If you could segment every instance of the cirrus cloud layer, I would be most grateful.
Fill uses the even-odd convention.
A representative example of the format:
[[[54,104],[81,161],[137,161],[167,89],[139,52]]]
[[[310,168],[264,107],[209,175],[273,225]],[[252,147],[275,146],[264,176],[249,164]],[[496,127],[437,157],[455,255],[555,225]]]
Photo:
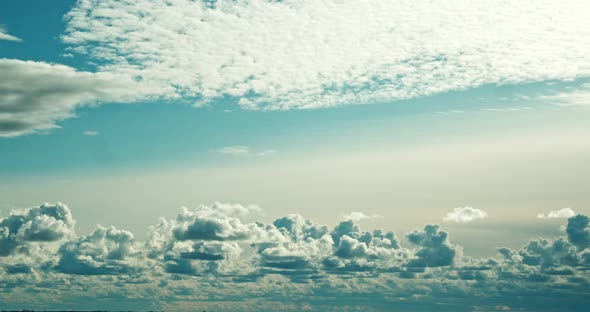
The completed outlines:
[[[62,40],[74,51],[100,60],[99,70],[132,77],[161,86],[162,97],[192,97],[205,101],[224,96],[237,97],[242,106],[248,108],[281,109],[322,107],[346,104],[391,101],[490,84],[516,83],[554,79],[564,80],[590,76],[590,60],[586,57],[590,46],[589,9],[585,1],[490,1],[323,1],[268,1],[264,0],[228,1],[150,0],[146,1],[82,0],[66,15],[67,28]]]
[[[245,109],[288,109],[330,107],[339,105],[397,101],[490,84],[513,84],[552,80],[588,79],[590,75],[590,60],[587,56],[590,46],[590,9],[584,1],[469,1],[457,0],[438,2],[425,1],[333,1],[302,0],[276,1],[261,0],[219,1],[160,0],[79,0],[65,16],[66,28],[60,39],[68,46],[66,55],[81,55],[89,64],[96,64],[95,72],[81,72],[68,66],[4,59],[0,63],[0,137],[11,137],[55,128],[60,120],[72,117],[81,105],[161,99],[193,103],[199,107],[211,102],[229,99]],[[584,93],[547,98],[567,105],[585,103],[588,94]],[[0,40],[22,41],[0,29]]]

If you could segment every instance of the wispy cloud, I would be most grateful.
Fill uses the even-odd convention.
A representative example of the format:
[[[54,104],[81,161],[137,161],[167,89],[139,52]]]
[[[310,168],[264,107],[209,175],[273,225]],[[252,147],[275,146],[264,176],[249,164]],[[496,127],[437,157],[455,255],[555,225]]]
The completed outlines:
[[[11,35],[6,31],[6,29],[1,26],[0,27],[0,40],[13,41],[18,42],[22,42],[22,39],[19,38]]]
[[[563,209],[551,211],[547,213],[542,213],[537,215],[537,218],[544,219],[565,218],[569,218],[575,216],[576,214],[574,210],[570,208],[563,208]]]
[[[40,62],[0,59],[0,90],[0,109],[2,113],[0,120],[0,137],[13,137],[38,131],[52,129],[58,127],[56,123],[64,119],[74,117],[76,108],[86,104],[95,104],[102,101],[114,102],[134,99],[138,94],[130,95],[129,91],[135,86],[131,81],[122,79],[111,74],[101,73],[80,72],[71,67]]]
[[[351,213],[343,215],[343,219],[346,220],[358,221],[368,219],[374,219],[379,217],[381,216],[376,214],[370,215],[368,215],[362,212],[351,212]]]
[[[499,107],[489,108],[485,108],[481,109],[484,111],[497,112],[515,112],[531,110],[533,109],[532,107],[524,106],[522,107]]]
[[[245,146],[226,146],[228,147],[219,148],[218,153],[226,155],[250,155],[251,152],[249,147]]]
[[[564,107],[590,107],[590,83],[585,83],[578,87],[568,89],[559,93],[551,95],[547,95],[538,97],[538,99],[548,102],[548,103]]]
[[[273,149],[269,149],[267,150],[261,151],[256,153],[256,155],[262,157],[272,155],[277,153],[277,151]]]
[[[88,130],[90,131],[84,131],[83,134],[87,136],[96,136],[100,134],[100,132],[92,130]]]
[[[456,207],[453,211],[448,213],[442,220],[446,222],[467,223],[475,220],[487,218],[487,213],[483,210],[470,207]]]
[[[264,150],[258,151],[254,150],[247,146],[234,145],[236,146],[230,146],[222,147],[216,151],[220,154],[226,155],[241,156],[258,156],[260,157],[269,156],[274,154],[278,152],[273,149]]]

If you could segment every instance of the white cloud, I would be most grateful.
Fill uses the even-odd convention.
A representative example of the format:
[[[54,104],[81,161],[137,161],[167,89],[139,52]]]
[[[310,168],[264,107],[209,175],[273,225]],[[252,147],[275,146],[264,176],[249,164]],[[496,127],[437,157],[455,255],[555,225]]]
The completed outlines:
[[[570,208],[563,208],[563,209],[551,211],[550,212],[546,214],[542,213],[537,215],[537,218],[544,219],[564,218],[568,218],[572,217],[576,215],[575,211]]]
[[[21,252],[28,253],[34,243],[41,243],[56,242],[66,238],[70,238],[74,236],[74,230],[75,222],[70,211],[66,205],[59,203],[52,205],[46,203],[37,207],[21,210],[13,211],[8,217],[4,218],[0,217],[0,257]]]
[[[528,110],[532,110],[534,108],[526,106],[524,107],[509,107],[491,108],[487,108],[481,109],[485,111],[496,112],[516,112]]]
[[[83,134],[87,136],[96,136],[100,134],[100,132],[91,130],[87,131],[84,131]]]
[[[0,299],[8,308],[22,306],[25,301],[33,306],[47,306],[71,310],[91,309],[97,298],[107,307],[131,306],[145,310],[193,310],[195,301],[209,310],[256,311],[285,311],[348,309],[342,302],[352,303],[349,310],[371,309],[374,301],[381,305],[415,308],[418,299],[430,305],[420,305],[430,311],[450,296],[453,307],[473,309],[473,300],[457,301],[457,298],[472,298],[483,295],[492,308],[486,308],[477,302],[477,310],[492,311],[497,304],[534,291],[545,293],[559,285],[567,290],[559,293],[559,301],[549,298],[550,310],[563,310],[563,299],[584,298],[590,273],[586,270],[590,256],[590,219],[582,214],[567,220],[566,235],[553,239],[536,238],[520,249],[498,248],[499,258],[481,258],[464,256],[461,247],[451,242],[449,234],[437,225],[429,224],[404,236],[413,247],[403,247],[392,231],[363,231],[351,220],[341,222],[331,229],[298,215],[288,215],[269,224],[262,221],[246,222],[244,218],[260,212],[257,206],[216,203],[210,206],[200,206],[195,209],[182,209],[174,220],[161,219],[159,225],[150,228],[148,241],[137,241],[133,233],[110,226],[98,226],[91,233],[77,236],[74,232],[75,219],[64,204],[46,205],[14,212],[0,220]],[[285,309],[276,302],[298,303]],[[239,302],[239,306],[228,306],[228,302]],[[182,300],[188,305],[172,305]],[[526,308],[530,302],[526,301],[519,307]],[[309,300],[309,306],[298,305]]]
[[[347,214],[343,216],[343,219],[346,220],[358,221],[366,219],[370,219],[379,217],[380,216],[375,214],[373,215],[368,215],[362,212],[352,212],[349,214]]]
[[[470,207],[456,207],[453,211],[448,213],[442,220],[446,222],[467,223],[479,219],[487,218],[487,213],[482,210]]]
[[[134,86],[130,81],[118,78],[108,73],[98,73],[80,72],[68,66],[38,62],[7,59],[0,59],[0,137],[11,137],[58,127],[55,122],[75,116],[75,109],[82,105],[90,105],[95,104],[99,101],[126,101],[135,99],[138,94],[129,95]]]
[[[219,148],[218,153],[226,155],[234,155],[238,156],[243,155],[249,155],[251,152],[249,147],[245,146],[226,146],[228,147]]]
[[[389,101],[490,84],[501,84],[548,80],[564,80],[590,76],[590,59],[586,56],[590,48],[590,8],[585,1],[468,1],[456,0],[431,2],[427,0],[325,1],[188,1],[140,0],[120,1],[109,0],[101,1],[83,0],[78,2],[67,16],[67,29],[63,39],[75,53],[85,53],[106,63],[99,70],[127,77],[135,77],[159,87],[160,95],[168,97],[196,97],[206,102],[224,95],[239,97],[242,107],[276,109],[324,107],[344,104]]]
[[[277,151],[273,149],[267,149],[269,150],[265,150],[257,153],[256,155],[261,157],[273,155],[277,153]]]
[[[218,149],[217,152],[224,155],[243,156],[250,156],[252,155],[260,157],[270,156],[275,154],[278,152],[273,149],[269,149],[260,151],[256,151],[247,146],[235,145],[237,146],[228,146]]]
[[[22,39],[19,38],[11,35],[1,26],[0,27],[0,40],[14,41],[18,42],[22,42]]]
[[[537,97],[540,99],[559,106],[568,107],[590,107],[590,83],[585,83],[579,87],[570,89],[557,94]]]

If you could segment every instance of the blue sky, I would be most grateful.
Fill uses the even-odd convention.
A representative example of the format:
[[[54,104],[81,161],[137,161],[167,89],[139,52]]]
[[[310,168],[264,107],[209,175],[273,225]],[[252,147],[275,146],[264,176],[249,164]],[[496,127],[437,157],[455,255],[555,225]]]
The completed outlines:
[[[416,311],[438,309],[459,311],[524,310],[580,310],[587,302],[590,245],[589,208],[590,107],[589,10],[582,0],[563,3],[524,1],[520,4],[407,1],[236,1],[135,0],[19,1],[0,3],[0,309],[69,309],[250,310],[308,310]],[[488,294],[476,303],[472,296]]]

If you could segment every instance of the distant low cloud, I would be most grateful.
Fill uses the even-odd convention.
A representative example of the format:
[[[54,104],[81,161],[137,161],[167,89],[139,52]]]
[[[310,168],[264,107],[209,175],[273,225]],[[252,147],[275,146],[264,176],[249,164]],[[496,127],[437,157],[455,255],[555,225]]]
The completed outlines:
[[[563,209],[551,211],[548,213],[542,213],[537,215],[537,218],[544,219],[566,218],[569,218],[575,216],[576,214],[574,210],[570,208],[563,208]]]
[[[65,238],[70,238],[74,236],[74,228],[75,222],[68,207],[60,202],[54,205],[45,204],[32,208],[13,211],[10,216],[4,218],[0,218],[0,257],[7,256],[16,253],[28,253],[40,243],[47,242],[55,242]]]
[[[261,157],[268,156],[272,155],[277,153],[277,151],[273,149],[267,149],[269,150],[264,150],[256,153],[256,155]]]
[[[5,40],[9,41],[22,42],[22,39],[19,38],[11,35],[6,31],[6,29],[1,26],[0,27],[0,40]]]
[[[487,218],[487,213],[483,210],[470,207],[456,207],[453,211],[448,213],[442,220],[446,222],[467,223],[475,220]]]
[[[346,214],[343,216],[344,220],[360,221],[360,220],[377,218],[380,216],[375,214],[371,215],[368,215],[364,213],[360,212],[350,212],[352,213]]]
[[[247,146],[235,145],[237,146],[229,146],[223,147],[217,150],[218,153],[223,155],[244,156],[256,156],[260,157],[269,156],[277,153],[277,151],[273,149],[258,151],[254,150]]]
[[[69,274],[92,275],[126,274],[140,269],[142,267],[134,267],[133,262],[127,262],[127,257],[136,252],[134,246],[134,237],[131,232],[117,229],[113,226],[106,228],[99,225],[91,234],[82,236],[72,241],[64,243],[60,248],[58,252],[60,258],[55,268],[56,271]]]
[[[571,305],[577,307],[587,291],[590,260],[590,219],[582,214],[567,219],[566,235],[555,239],[533,238],[521,249],[499,248],[497,258],[476,258],[463,255],[462,247],[452,242],[449,233],[433,223],[405,235],[409,245],[403,245],[393,231],[381,230],[364,231],[355,220],[367,214],[357,213],[332,227],[320,224],[297,214],[292,214],[267,222],[258,219],[260,210],[259,206],[221,203],[181,209],[174,219],[161,218],[156,225],[149,227],[147,238],[139,242],[130,231],[100,224],[89,234],[77,234],[74,229],[75,221],[69,209],[63,204],[57,203],[14,211],[0,221],[0,300],[7,307],[23,305],[20,297],[13,294],[26,294],[39,306],[48,306],[48,301],[71,302],[64,298],[86,298],[71,308],[80,307],[81,302],[114,297],[117,304],[130,303],[136,308],[149,301],[145,311],[164,306],[172,310],[183,310],[176,300],[198,302],[209,310],[226,310],[228,302],[239,301],[241,306],[230,309],[235,311],[286,310],[300,311],[300,304],[324,312],[325,301],[346,297],[342,305],[349,303],[366,308],[375,304],[415,308],[417,304],[429,311],[445,300],[454,305],[453,310],[464,305],[469,310],[474,308],[473,296],[483,297],[476,310],[487,311],[508,305],[518,311],[527,303],[512,299],[532,291],[545,294],[549,291],[558,292],[559,300],[551,300],[552,296],[534,297],[535,304],[542,300],[549,310],[563,310],[563,302],[575,301]],[[30,293],[50,293],[52,297],[34,296]],[[128,298],[143,298],[139,304]],[[219,305],[219,298],[224,298],[223,305]]]
[[[423,231],[416,231],[409,233],[406,237],[408,241],[417,246],[422,247],[414,255],[418,258],[410,260],[409,266],[428,267],[435,267],[451,265],[454,261],[457,251],[457,247],[449,242],[447,232],[440,230],[440,225],[426,225]]]
[[[226,155],[237,155],[235,156],[244,155],[249,155],[250,153],[250,148],[246,146],[226,146],[228,147],[219,148],[218,153]]]
[[[587,82],[578,87],[572,88],[562,92],[556,94],[550,95],[545,95],[537,98],[548,103],[553,104],[564,107],[590,107],[590,83]]]

